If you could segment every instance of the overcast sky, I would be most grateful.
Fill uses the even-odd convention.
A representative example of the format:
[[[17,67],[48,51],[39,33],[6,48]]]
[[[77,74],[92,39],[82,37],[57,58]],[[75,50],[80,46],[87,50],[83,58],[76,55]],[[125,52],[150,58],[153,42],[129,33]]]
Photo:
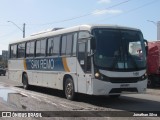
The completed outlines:
[[[9,42],[18,39],[22,38],[22,31],[19,29],[22,29],[22,24],[26,22],[26,37],[34,33],[45,30],[57,27],[69,27],[81,24],[113,24],[132,27],[141,29],[144,35],[144,38],[150,41],[155,40],[157,35],[156,30],[156,25],[157,21],[160,21],[160,0],[1,0],[0,7],[0,55],[2,50],[7,50]],[[16,26],[10,22],[6,21],[10,21],[14,22],[17,26]],[[154,21],[156,23],[149,22],[146,20]]]

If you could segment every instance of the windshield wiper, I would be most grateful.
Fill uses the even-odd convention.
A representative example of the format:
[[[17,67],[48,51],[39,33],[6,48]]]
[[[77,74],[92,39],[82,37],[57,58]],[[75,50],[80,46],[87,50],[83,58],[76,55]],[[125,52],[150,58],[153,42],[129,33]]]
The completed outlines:
[[[117,64],[119,57],[120,56],[115,56],[114,60],[113,61],[113,65],[112,63],[111,69],[114,70],[116,64]]]
[[[121,53],[121,48],[120,46],[119,50],[114,53],[114,57],[115,57],[113,61],[113,63],[111,67],[111,68],[113,71],[115,67],[119,59],[119,58],[123,56]]]
[[[129,55],[133,64],[137,71],[139,69],[135,60],[131,54],[126,54]],[[129,57],[128,56],[128,58],[129,58]]]

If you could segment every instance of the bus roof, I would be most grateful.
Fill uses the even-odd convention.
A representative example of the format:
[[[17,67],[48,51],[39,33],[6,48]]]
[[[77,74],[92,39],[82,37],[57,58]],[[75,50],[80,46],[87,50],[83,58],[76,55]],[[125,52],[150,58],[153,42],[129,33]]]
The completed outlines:
[[[27,41],[34,40],[41,38],[50,37],[55,35],[59,35],[67,33],[74,32],[81,30],[86,30],[91,31],[91,29],[96,28],[107,28],[120,29],[124,29],[131,30],[140,31],[139,29],[133,28],[122,26],[115,25],[99,24],[87,24],[85,25],[80,25],[72,27],[60,29],[46,32],[42,33],[38,33],[34,35],[32,35],[28,37],[22,39],[16,40],[12,42],[8,43],[11,44],[13,44]]]

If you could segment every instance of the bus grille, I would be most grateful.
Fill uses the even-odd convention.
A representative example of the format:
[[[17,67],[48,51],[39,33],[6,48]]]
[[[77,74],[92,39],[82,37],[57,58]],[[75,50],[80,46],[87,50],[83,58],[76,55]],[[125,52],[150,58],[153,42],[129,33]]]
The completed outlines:
[[[114,83],[135,83],[139,81],[140,81],[142,80],[138,77],[134,77],[136,78],[109,78],[109,82]]]
[[[129,92],[138,92],[137,88],[115,88],[111,89],[112,90],[108,93],[116,93]]]

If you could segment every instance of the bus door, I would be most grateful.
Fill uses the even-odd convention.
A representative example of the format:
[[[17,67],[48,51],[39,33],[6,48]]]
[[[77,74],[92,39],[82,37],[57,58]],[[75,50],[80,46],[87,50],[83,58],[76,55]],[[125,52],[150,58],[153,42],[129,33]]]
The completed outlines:
[[[87,87],[87,83],[88,76],[87,74],[89,70],[90,72],[90,62],[91,64],[89,57],[87,57],[88,55],[88,51],[87,53],[88,49],[88,45],[87,41],[82,41],[84,42],[79,41],[81,42],[78,42],[78,61],[77,68],[78,84],[78,92],[85,93],[86,93],[88,88]]]

